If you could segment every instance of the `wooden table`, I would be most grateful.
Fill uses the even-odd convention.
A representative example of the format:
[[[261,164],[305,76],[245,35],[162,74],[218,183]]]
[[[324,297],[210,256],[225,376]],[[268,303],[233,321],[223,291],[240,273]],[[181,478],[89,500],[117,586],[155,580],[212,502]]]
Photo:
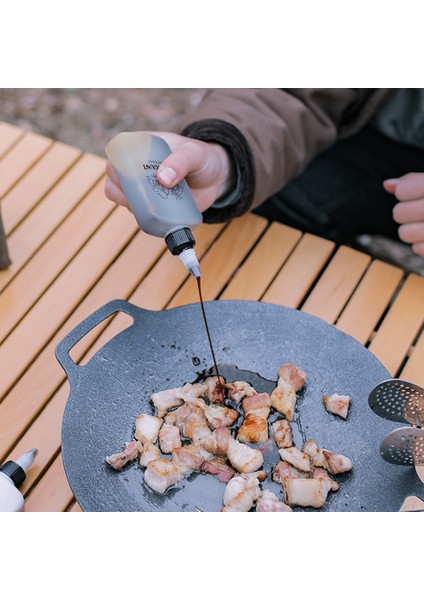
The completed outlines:
[[[55,346],[78,323],[110,299],[122,298],[147,309],[159,310],[197,301],[196,287],[181,263],[166,250],[163,240],[150,237],[141,232],[129,211],[110,202],[103,196],[105,159],[5,123],[0,123],[0,188],[1,210],[12,265],[0,274],[0,461],[14,458],[35,446],[40,451],[23,485],[27,511],[80,511],[67,482],[61,461],[60,441],[61,419],[69,389],[67,380],[54,355]],[[337,247],[330,241],[251,215],[247,215],[228,224],[202,225],[196,230],[197,253],[201,261],[205,299],[246,299],[270,302],[298,309],[317,316],[352,336],[374,353],[392,374],[424,386],[424,279],[345,246]],[[120,316],[95,328],[72,351],[72,358],[82,365],[109,339],[128,324]],[[419,508],[423,504],[417,499],[410,499],[405,508]]]

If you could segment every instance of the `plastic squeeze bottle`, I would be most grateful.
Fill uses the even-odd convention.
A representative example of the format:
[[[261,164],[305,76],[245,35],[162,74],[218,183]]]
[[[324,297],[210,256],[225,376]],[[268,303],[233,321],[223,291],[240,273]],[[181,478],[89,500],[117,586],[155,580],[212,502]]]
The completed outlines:
[[[167,143],[161,137],[141,132],[122,132],[113,138],[106,146],[106,154],[115,171],[128,202],[140,228],[148,234],[164,238],[168,248],[172,254],[178,256],[189,271],[195,278],[200,277],[200,266],[194,250],[195,240],[191,231],[202,222],[202,214],[198,208],[187,184],[184,180],[172,188],[166,188],[158,182],[156,172],[160,164],[171,152]]]
[[[8,461],[0,466],[0,512],[16,512],[23,511],[24,507],[24,499],[18,488],[26,478],[27,469],[33,464],[35,456],[39,453],[37,449],[33,449],[13,461]]]

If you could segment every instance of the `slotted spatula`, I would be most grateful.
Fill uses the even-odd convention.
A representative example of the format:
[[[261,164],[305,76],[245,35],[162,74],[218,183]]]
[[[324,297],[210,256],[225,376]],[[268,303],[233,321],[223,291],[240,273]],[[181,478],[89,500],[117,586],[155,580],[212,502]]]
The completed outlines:
[[[369,395],[369,406],[377,415],[389,420],[406,423],[412,426],[398,428],[385,437],[380,447],[380,453],[383,459],[390,463],[408,466],[414,466],[424,465],[424,430],[420,429],[424,421],[424,390],[420,386],[401,379],[389,379],[375,386]]]
[[[424,465],[424,430],[416,427],[405,426],[395,430],[385,437],[380,447],[380,453],[383,459],[390,463],[399,465],[412,466]]]
[[[395,421],[410,424],[418,427],[422,427],[424,420],[424,389],[417,385],[410,382],[398,379],[389,379],[375,386],[369,395],[369,406],[376,414],[384,418]]]

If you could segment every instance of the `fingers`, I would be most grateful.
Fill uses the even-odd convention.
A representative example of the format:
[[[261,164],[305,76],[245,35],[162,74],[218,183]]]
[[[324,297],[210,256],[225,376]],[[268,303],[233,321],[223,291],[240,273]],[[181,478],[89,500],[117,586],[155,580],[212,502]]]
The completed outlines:
[[[393,193],[400,202],[405,201],[416,200],[424,197],[424,173],[409,173],[397,179],[390,179],[383,182],[384,187],[389,193]]]
[[[210,147],[204,143],[196,140],[187,139],[176,148],[172,152],[161,164],[157,173],[157,177],[160,183],[166,187],[172,187],[178,183],[189,175],[193,178],[197,178],[208,163],[208,154]]]
[[[412,249],[416,254],[424,257],[424,240],[423,242],[417,243],[412,245]]]
[[[383,184],[386,191],[394,195],[398,202],[393,209],[393,220],[401,225],[398,230],[399,238],[404,242],[412,245],[412,250],[419,255],[424,256],[424,173],[409,173],[399,178],[386,180]]]
[[[400,239],[406,243],[411,244],[418,244],[424,242],[424,221],[420,222],[410,223],[400,226],[398,231]]]
[[[118,187],[120,187],[119,181],[110,161],[107,161],[106,166],[106,173],[113,183]]]
[[[396,222],[400,224],[412,223],[418,221],[424,221],[424,198],[416,200],[406,201],[400,202],[395,205],[393,209],[393,217]]]
[[[121,188],[117,177],[111,165],[108,160],[106,167],[107,178],[106,179],[104,189],[106,197],[112,201],[125,207],[129,208],[128,202]]]
[[[393,208],[393,217],[396,222],[400,224],[398,232],[400,239],[404,242],[412,245],[413,251],[420,255],[424,255],[424,174],[418,174],[412,173],[400,179],[395,189],[395,197],[400,200]]]
[[[156,173],[157,182],[170,189],[185,179],[191,190],[194,198],[199,208],[202,212],[210,207],[217,198],[232,188],[234,182],[233,165],[227,150],[221,145],[184,137],[174,133],[156,132],[156,135],[165,139],[172,153],[162,161]],[[112,166],[108,160],[106,168],[107,178],[105,185],[106,196],[111,200],[128,208],[128,204]]]

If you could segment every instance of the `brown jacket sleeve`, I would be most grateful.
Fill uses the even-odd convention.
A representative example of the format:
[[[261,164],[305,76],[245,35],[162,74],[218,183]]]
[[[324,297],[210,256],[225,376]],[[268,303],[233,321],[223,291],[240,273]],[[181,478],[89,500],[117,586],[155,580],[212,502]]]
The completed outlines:
[[[180,128],[182,134],[207,141],[213,141],[226,145],[240,167],[241,179],[241,191],[239,200],[234,205],[221,209],[209,209],[205,214],[205,220],[211,222],[228,220],[256,207],[302,171],[313,158],[333,144],[336,140],[356,133],[369,119],[383,102],[394,92],[388,89],[314,88],[290,89],[265,88],[261,89],[215,89],[207,92],[198,108],[184,118]]]

